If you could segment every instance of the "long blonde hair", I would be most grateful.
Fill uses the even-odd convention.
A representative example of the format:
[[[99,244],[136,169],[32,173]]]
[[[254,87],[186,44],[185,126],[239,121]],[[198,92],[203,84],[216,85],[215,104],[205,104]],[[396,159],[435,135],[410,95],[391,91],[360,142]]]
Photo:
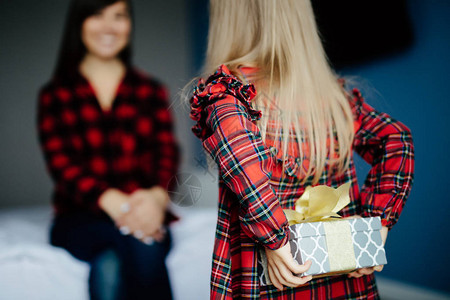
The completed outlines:
[[[345,92],[338,82],[337,77],[328,64],[317,29],[310,0],[210,0],[210,21],[205,72],[211,74],[220,64],[225,64],[236,76],[240,77],[239,67],[252,66],[258,68],[253,78],[259,95],[253,105],[264,113],[258,125],[265,140],[271,132],[271,126],[275,125],[275,139],[286,160],[290,151],[296,151],[299,155],[301,167],[305,160],[309,160],[309,165],[304,171],[304,181],[313,175],[313,183],[317,182],[328,164],[337,168],[342,173],[348,166],[352,150],[353,130],[352,112]],[[299,143],[289,143],[295,137]],[[308,146],[306,151],[302,146],[305,142]],[[288,147],[299,147],[294,149]]]

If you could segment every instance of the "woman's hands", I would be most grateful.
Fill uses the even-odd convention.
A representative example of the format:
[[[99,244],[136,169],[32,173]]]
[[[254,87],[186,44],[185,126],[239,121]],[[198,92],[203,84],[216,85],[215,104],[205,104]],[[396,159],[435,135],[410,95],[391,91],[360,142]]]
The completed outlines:
[[[132,234],[138,239],[148,244],[152,243],[153,240],[161,241],[164,237],[165,231],[162,225],[164,221],[165,214],[169,199],[167,192],[162,187],[153,187],[149,189],[140,189],[129,195],[122,192],[116,189],[109,189],[103,193],[99,200],[99,205],[114,221],[121,230],[123,234]]]
[[[165,214],[169,199],[169,197],[166,191],[160,187],[154,187],[149,189],[140,189],[131,194],[128,202],[129,210],[123,213],[116,221],[117,226],[120,228],[126,227],[135,237],[145,242],[150,242],[152,238],[160,242],[164,237],[165,232],[162,226],[164,221]]]
[[[373,273],[374,271],[381,272],[384,266],[382,265],[378,265],[380,266],[369,267],[358,269],[348,274],[348,277],[352,277],[357,278],[361,277],[365,275],[369,275]],[[384,247],[386,241],[388,232],[388,228],[383,226],[380,232],[381,234],[382,242]]]
[[[309,261],[302,265],[299,265],[294,259],[292,255],[289,243],[285,244],[287,245],[275,250],[272,250],[265,248],[267,258],[268,266],[269,277],[273,284],[277,289],[282,290],[283,286],[294,287],[304,284],[312,279],[312,276],[299,277],[294,274],[300,274],[308,270],[311,266],[311,262]]]
[[[119,218],[122,213],[121,208],[129,199],[129,196],[117,189],[111,188],[103,193],[100,197],[98,202],[101,209],[107,214],[108,214],[111,219],[115,221]]]

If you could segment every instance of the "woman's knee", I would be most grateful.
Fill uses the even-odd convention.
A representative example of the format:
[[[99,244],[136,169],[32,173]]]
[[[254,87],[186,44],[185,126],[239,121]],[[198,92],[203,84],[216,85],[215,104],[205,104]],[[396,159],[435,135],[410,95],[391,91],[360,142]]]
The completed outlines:
[[[133,240],[128,246],[130,247],[125,254],[126,257],[123,260],[124,266],[127,270],[127,273],[138,281],[144,283],[159,281],[164,278],[166,281],[167,273],[165,259],[168,253],[167,245],[164,242],[160,243],[156,242],[151,245],[144,244],[137,240]]]

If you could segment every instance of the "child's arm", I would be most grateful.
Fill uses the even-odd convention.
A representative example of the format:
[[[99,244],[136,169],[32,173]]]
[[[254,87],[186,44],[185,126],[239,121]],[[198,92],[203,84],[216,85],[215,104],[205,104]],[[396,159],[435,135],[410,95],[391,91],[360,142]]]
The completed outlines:
[[[203,146],[219,167],[219,175],[228,188],[235,194],[239,205],[239,218],[241,227],[246,234],[256,242],[270,249],[278,249],[287,243],[289,234],[288,223],[281,207],[277,196],[270,184],[271,170],[273,159],[270,151],[264,144],[255,122],[261,114],[253,109],[250,102],[256,94],[253,85],[245,85],[231,74],[225,66],[221,66],[205,83],[201,81],[195,91],[191,100],[191,118],[197,122],[192,131],[203,141]]]
[[[381,216],[382,225],[390,229],[397,221],[412,187],[414,168],[414,150],[411,132],[405,125],[386,114],[375,110],[365,102],[358,90],[353,90],[354,95],[357,130],[354,141],[354,150],[367,162],[372,165],[361,191],[360,196],[362,207],[362,216]]]
[[[278,198],[269,182],[271,177],[270,168],[272,161],[270,151],[263,143],[257,126],[250,121],[246,108],[240,101],[231,95],[227,95],[222,99],[218,100],[205,108],[206,116],[206,124],[211,130],[211,135],[203,141],[203,146],[219,166],[219,171],[221,178],[230,190],[234,192],[239,200],[240,208],[239,216],[242,228],[250,238],[270,249],[276,249],[286,244],[288,240],[288,224],[279,202]]]

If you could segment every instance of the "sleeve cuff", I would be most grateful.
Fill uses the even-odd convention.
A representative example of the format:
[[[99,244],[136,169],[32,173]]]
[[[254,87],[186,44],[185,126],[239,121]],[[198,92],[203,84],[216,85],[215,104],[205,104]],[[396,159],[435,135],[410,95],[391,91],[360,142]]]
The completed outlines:
[[[381,223],[383,227],[387,227],[390,230],[396,223],[398,219],[398,217],[394,217],[397,215],[392,211],[374,211],[368,212],[366,211],[361,214],[362,217],[380,217],[381,219]]]
[[[290,234],[289,229],[289,225],[287,224],[282,226],[283,233],[278,234],[271,238],[263,242],[263,246],[271,250],[275,250],[280,248],[286,245],[289,241]]]

